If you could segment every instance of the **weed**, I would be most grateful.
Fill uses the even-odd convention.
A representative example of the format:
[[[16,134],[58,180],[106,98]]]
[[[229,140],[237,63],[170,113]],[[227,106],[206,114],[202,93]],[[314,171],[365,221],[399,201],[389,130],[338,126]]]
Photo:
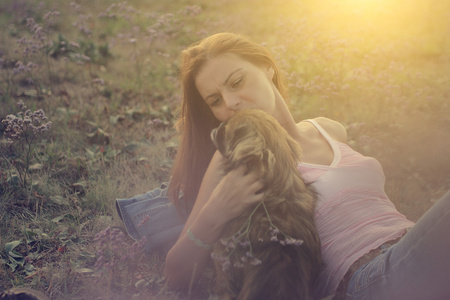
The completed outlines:
[[[133,284],[133,282],[126,282],[132,278],[132,274],[137,270],[139,270],[140,259],[142,259],[145,242],[145,238],[144,238],[138,242],[131,243],[124,233],[120,229],[108,227],[97,234],[94,240],[96,243],[97,253],[96,257],[97,257],[94,267],[98,271],[99,280],[105,280],[105,278],[118,280],[121,284],[125,283],[126,285]]]
[[[13,170],[15,170],[18,178],[18,186],[30,192],[31,194],[32,180],[30,172],[30,166],[35,154],[36,146],[39,140],[51,127],[52,121],[42,123],[48,119],[42,109],[32,112],[25,105],[22,100],[16,104],[21,111],[15,115],[9,115],[1,122],[7,125],[4,133],[8,140],[8,146],[0,148],[1,154],[8,166],[9,182],[14,185],[14,181]]]

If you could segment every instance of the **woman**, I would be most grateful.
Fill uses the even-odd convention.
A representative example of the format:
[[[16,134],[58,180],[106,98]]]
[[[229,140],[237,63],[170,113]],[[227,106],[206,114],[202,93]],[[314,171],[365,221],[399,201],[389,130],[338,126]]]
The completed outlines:
[[[284,100],[285,94],[280,72],[265,48],[238,35],[222,32],[207,38],[183,51],[180,70],[184,93],[180,119],[177,126],[183,136],[173,170],[169,194],[179,211],[189,215],[179,238],[167,254],[164,274],[172,287],[186,287],[198,278],[210,259],[210,246],[217,241],[225,225],[249,206],[253,206],[264,197],[258,191],[264,187],[255,175],[240,167],[222,177],[220,169],[222,157],[215,149],[210,139],[210,133],[220,122],[228,120],[236,111],[247,108],[257,108],[271,114],[302,147],[303,154],[299,169],[306,181],[311,181],[319,195],[316,211],[316,224],[321,241],[324,266],[315,289],[317,298],[335,294],[337,299],[448,299],[450,295],[450,257],[450,236],[447,231],[450,227],[450,192],[414,225],[396,210],[384,191],[384,176],[380,165],[375,159],[363,156],[346,145],[346,131],[342,125],[325,117],[295,123]],[[177,197],[182,190],[184,196],[182,201]]]

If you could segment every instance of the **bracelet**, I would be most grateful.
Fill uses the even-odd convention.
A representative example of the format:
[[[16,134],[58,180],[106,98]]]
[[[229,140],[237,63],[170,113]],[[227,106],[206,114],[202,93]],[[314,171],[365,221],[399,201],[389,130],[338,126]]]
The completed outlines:
[[[189,239],[193,241],[195,245],[196,245],[205,249],[208,250],[212,249],[212,246],[208,244],[207,244],[200,240],[196,238],[194,234],[191,232],[190,227],[187,230],[187,232]]]

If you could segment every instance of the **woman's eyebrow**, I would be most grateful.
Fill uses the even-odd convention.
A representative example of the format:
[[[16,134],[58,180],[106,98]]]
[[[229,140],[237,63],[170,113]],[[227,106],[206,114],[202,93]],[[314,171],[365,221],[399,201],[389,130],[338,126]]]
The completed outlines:
[[[241,70],[243,69],[241,68],[239,68],[235,70],[229,74],[229,75],[223,83],[223,85],[226,85],[231,77],[232,77],[232,75],[240,71]]]

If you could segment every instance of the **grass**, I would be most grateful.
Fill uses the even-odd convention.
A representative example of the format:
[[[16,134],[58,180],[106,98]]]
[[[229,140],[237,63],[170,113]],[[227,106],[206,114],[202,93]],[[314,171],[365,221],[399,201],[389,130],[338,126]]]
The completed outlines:
[[[24,163],[18,152],[8,150],[4,123],[0,123],[0,150],[3,155],[0,162],[0,291],[15,287],[29,287],[45,292],[55,299],[128,299],[133,296],[144,299],[162,299],[209,298],[211,280],[207,277],[191,295],[168,290],[162,276],[164,257],[160,253],[140,254],[106,272],[94,266],[98,258],[96,236],[108,227],[122,225],[114,207],[114,200],[146,192],[168,180],[178,137],[173,129],[180,97],[177,69],[179,51],[198,39],[216,32],[229,31],[245,34],[266,45],[274,54],[289,80],[291,110],[297,120],[323,115],[338,120],[347,127],[350,144],[357,150],[379,159],[385,170],[387,193],[400,211],[412,220],[417,220],[449,187],[450,158],[447,153],[450,146],[450,51],[448,3],[440,0],[433,7],[426,0],[364,1],[270,1],[200,0],[194,5],[188,1],[145,1],[131,0],[125,4],[104,4],[98,1],[78,1],[76,6],[68,1],[55,1],[3,0],[0,7],[0,78],[0,119],[19,112],[15,104],[21,99],[32,111],[43,108],[53,128],[36,139],[27,176],[33,181],[25,187],[16,184],[17,166]],[[37,52],[31,53],[17,43],[21,38]],[[43,30],[27,26],[27,18],[32,18]],[[149,121],[156,119],[163,121],[158,125]],[[133,242],[124,237],[128,248]],[[19,71],[19,60],[26,67]],[[56,10],[60,15],[47,15]]]

